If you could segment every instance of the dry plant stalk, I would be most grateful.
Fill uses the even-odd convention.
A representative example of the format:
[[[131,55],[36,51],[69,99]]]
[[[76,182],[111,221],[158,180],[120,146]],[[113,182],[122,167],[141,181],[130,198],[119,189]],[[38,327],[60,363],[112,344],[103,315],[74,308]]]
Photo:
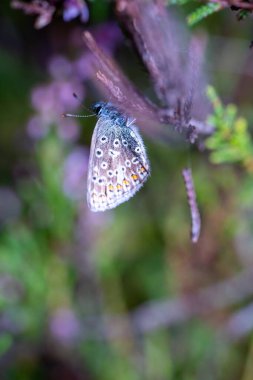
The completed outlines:
[[[201,226],[201,220],[196,198],[196,194],[191,170],[190,168],[187,168],[182,171],[182,173],[184,180],[189,206],[191,214],[191,239],[193,243],[197,243],[199,238]]]
[[[212,127],[207,126],[204,122],[193,118],[194,107],[198,109],[202,107],[203,100],[199,95],[197,106],[195,102],[196,98],[197,84],[202,73],[201,69],[203,58],[204,46],[203,39],[196,37],[192,37],[188,46],[188,53],[183,58],[182,51],[183,32],[174,18],[168,13],[163,0],[116,0],[116,9],[118,17],[132,37],[134,43],[151,77],[156,95],[160,102],[159,107],[142,95],[138,90],[123,73],[114,60],[103,52],[89,32],[84,32],[84,41],[96,58],[96,78],[101,85],[103,90],[123,112],[138,119],[138,124],[145,126],[145,132],[160,133],[159,128],[160,124],[167,124],[174,127],[178,132],[183,133],[190,142],[194,143],[200,135],[204,136],[212,133]],[[192,220],[192,242],[197,242],[199,237],[201,224],[190,168],[183,171]]]
[[[104,88],[108,92],[108,96],[112,96],[115,103],[122,108],[133,110],[134,114],[143,114],[143,112],[147,112],[149,117],[152,117],[155,121],[156,112],[155,114],[156,106],[152,107],[150,103],[140,94],[136,88],[127,78],[120,69],[112,58],[107,56],[99,47],[90,33],[86,31],[83,35],[84,40],[89,49],[91,50],[95,57],[97,62],[96,69],[96,78],[103,84]]]
[[[116,0],[116,9],[118,17],[130,33],[143,62],[150,74],[157,97],[162,104],[157,106],[139,92],[126,76],[122,72],[112,57],[108,57],[99,47],[89,32],[84,32],[84,41],[96,58],[96,76],[108,98],[113,100],[124,112],[137,117],[147,130],[154,129],[149,126],[153,124],[160,134],[158,124],[166,124],[172,126],[179,132],[184,134],[191,143],[195,142],[199,135],[205,136],[213,132],[213,128],[191,116],[192,111],[194,88],[197,72],[201,72],[198,66],[203,56],[203,51],[200,39],[196,38],[190,46],[191,51],[187,57],[183,57],[180,50],[181,42],[180,34],[183,34],[174,18],[168,14],[166,7],[162,0]],[[188,59],[194,55],[194,60]]]
[[[37,17],[35,23],[35,27],[36,29],[40,29],[44,27],[49,24],[52,20],[52,18],[56,10],[55,6],[45,1],[41,0],[34,0],[30,3],[25,3],[27,2],[16,0],[11,1],[11,6],[16,9],[19,9],[23,10],[26,14],[36,15]]]

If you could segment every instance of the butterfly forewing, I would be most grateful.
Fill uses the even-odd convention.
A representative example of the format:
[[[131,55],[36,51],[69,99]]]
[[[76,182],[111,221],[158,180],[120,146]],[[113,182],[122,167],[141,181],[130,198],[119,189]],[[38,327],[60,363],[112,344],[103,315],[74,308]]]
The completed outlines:
[[[88,185],[87,198],[89,207],[93,211],[102,211],[113,208],[126,201],[131,197],[139,190],[150,174],[149,164],[144,145],[136,126],[125,126],[114,125],[110,118],[99,118],[93,134],[90,154],[88,180]]]

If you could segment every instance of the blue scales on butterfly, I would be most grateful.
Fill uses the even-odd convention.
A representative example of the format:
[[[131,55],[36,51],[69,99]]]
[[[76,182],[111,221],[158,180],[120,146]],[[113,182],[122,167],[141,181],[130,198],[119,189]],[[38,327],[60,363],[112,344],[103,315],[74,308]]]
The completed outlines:
[[[144,144],[137,128],[134,124],[134,120],[130,119],[123,114],[111,103],[97,102],[92,107],[98,118],[92,137],[88,170],[87,195],[87,200],[89,208],[95,212],[111,209],[126,201],[134,195],[142,186],[150,174],[150,165],[147,156]]]

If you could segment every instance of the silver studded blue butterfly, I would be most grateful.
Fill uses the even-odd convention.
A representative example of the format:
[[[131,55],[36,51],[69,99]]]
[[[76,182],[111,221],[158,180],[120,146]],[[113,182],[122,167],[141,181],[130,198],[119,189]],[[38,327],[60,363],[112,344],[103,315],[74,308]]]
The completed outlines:
[[[114,106],[110,103],[98,102],[93,105],[93,111],[98,115],[98,120],[93,133],[89,159],[87,191],[87,199],[88,205],[92,211],[96,212],[111,209],[126,201],[134,195],[142,186],[150,174],[150,166],[142,139],[133,120],[129,119],[125,116]]]

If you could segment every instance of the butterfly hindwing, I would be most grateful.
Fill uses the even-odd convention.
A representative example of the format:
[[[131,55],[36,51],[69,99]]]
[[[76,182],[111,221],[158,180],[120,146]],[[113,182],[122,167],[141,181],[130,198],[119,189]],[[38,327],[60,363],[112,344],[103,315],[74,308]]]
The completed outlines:
[[[127,124],[119,126],[114,124],[110,118],[99,118],[93,133],[89,163],[88,184],[87,198],[88,204],[92,211],[102,211],[113,208],[126,201],[131,197],[139,190],[150,174],[149,164],[144,145],[137,128],[133,125],[129,126]]]
[[[109,168],[110,164],[110,160],[108,160],[108,146],[112,137],[112,128],[109,124],[109,120],[105,121],[100,118],[98,120],[93,133],[90,154],[88,170],[87,197],[87,201],[89,206],[92,211],[103,211],[106,207],[102,208],[102,204],[104,204],[106,199],[106,195],[107,175]]]

